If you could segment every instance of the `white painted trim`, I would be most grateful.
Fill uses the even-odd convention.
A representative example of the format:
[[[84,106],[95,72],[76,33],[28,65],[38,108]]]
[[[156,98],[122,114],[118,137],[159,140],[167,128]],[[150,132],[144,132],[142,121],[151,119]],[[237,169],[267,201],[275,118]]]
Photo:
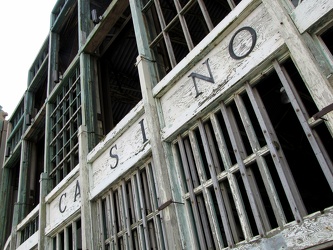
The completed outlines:
[[[45,203],[51,203],[62,191],[68,187],[77,176],[79,176],[79,172],[80,164],[78,164],[60,183],[54,188],[52,190],[45,198]]]
[[[320,20],[323,20],[323,17],[328,14],[332,14],[333,16],[333,1],[331,0],[304,0],[300,5],[295,8],[291,14],[291,16],[296,26],[301,34],[305,32],[314,25]]]

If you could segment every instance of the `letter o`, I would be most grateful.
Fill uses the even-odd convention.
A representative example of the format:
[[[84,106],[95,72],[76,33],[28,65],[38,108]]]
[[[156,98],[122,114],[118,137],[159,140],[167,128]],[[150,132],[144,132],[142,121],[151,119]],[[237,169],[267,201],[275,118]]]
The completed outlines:
[[[232,58],[238,60],[242,59],[249,55],[252,51],[256,43],[257,39],[257,35],[255,30],[251,27],[245,26],[236,31],[234,35],[232,37],[229,44],[229,53]],[[234,40],[237,35],[238,34],[244,30],[248,31],[251,35],[252,39],[252,43],[250,48],[244,55],[240,56],[236,55],[234,51],[233,44]]]

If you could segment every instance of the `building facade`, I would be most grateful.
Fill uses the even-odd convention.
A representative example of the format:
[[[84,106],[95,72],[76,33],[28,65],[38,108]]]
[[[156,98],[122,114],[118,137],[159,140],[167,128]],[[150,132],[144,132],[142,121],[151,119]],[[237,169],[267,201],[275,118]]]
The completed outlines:
[[[28,73],[27,89],[9,120],[1,119],[0,182],[0,249],[229,249],[324,249],[333,246],[333,99],[333,1],[327,0],[75,0],[58,0],[51,14],[50,31]]]

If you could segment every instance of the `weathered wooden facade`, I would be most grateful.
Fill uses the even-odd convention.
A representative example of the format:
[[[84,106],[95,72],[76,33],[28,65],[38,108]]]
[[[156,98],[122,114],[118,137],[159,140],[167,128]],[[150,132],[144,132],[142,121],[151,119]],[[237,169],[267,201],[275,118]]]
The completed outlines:
[[[333,85],[333,0],[68,0],[58,0],[51,14],[50,31],[28,74],[27,90],[8,121],[1,121],[0,249],[229,249],[323,249],[333,246]]]

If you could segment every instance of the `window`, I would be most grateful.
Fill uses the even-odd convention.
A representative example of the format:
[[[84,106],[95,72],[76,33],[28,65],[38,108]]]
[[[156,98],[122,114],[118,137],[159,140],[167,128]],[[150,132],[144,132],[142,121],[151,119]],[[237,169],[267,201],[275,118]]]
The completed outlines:
[[[333,61],[333,45],[332,41],[333,35],[333,27],[331,27],[320,35],[319,38],[320,41],[323,46],[328,58],[330,58],[331,62]]]
[[[32,219],[21,231],[20,229],[20,236],[21,234],[20,240],[20,244],[21,244],[29,238],[36,232],[38,231],[39,221],[39,217],[38,215]]]
[[[67,77],[63,79],[56,93],[52,95],[52,99],[50,101],[52,109],[52,112],[50,116],[51,124],[51,144],[50,142],[51,162],[52,170],[50,174],[55,187],[78,163],[78,140],[77,135],[78,129],[82,122],[81,119],[80,74],[79,67],[73,67],[72,72],[68,73]]]
[[[158,206],[156,183],[154,177],[153,167],[150,162],[132,173],[123,180],[113,186],[107,194],[97,201],[98,209],[98,216],[103,247],[102,249],[113,249],[117,245],[119,249],[165,249],[164,240],[163,223]]]
[[[233,99],[227,103],[221,102],[217,112],[212,113],[205,119],[200,119],[194,128],[184,132],[173,143],[173,151],[182,181],[183,196],[188,213],[192,219],[194,237],[201,249],[230,247],[241,241],[250,239],[258,235],[267,235],[272,229],[283,226],[290,221],[302,221],[305,216],[332,206],[333,196],[331,187],[332,179],[332,164],[328,149],[332,148],[333,141],[325,124],[313,129],[307,124],[308,117],[318,111],[314,103],[291,60],[288,60],[282,64],[274,63],[275,70],[254,86],[246,82],[242,92],[235,94]]]
[[[188,1],[180,0],[143,0],[143,7],[142,11],[145,19],[148,35],[149,45],[153,55],[153,59],[156,63],[159,80],[161,79],[181,60],[223,19],[227,16],[227,14],[241,1],[197,0],[192,0]]]
[[[61,231],[57,233],[55,237],[52,238],[52,240],[53,250],[57,250],[61,249],[61,250],[65,249],[69,249],[78,250],[82,249],[82,239],[81,224],[81,220],[79,219],[70,224]]]

